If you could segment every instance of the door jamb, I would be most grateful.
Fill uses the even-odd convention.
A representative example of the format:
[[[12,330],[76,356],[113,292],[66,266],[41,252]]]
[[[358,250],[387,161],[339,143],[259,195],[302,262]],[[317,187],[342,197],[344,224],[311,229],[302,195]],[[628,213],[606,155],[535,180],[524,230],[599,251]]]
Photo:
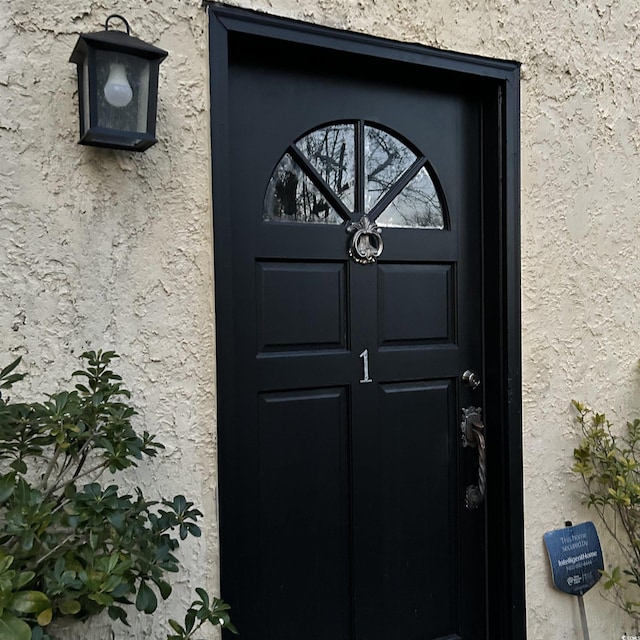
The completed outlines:
[[[490,328],[485,333],[485,345],[495,357],[489,373],[499,381],[493,414],[500,424],[494,433],[501,434],[492,450],[489,482],[493,488],[488,505],[487,539],[498,553],[488,557],[489,635],[493,640],[522,640],[526,639],[522,462],[520,272],[520,126],[519,63],[447,51],[328,28],[210,2],[209,9],[212,177],[214,228],[216,335],[233,336],[231,314],[219,312],[232,306],[231,255],[220,239],[230,237],[228,156],[230,151],[228,101],[228,55],[229,37],[232,33],[275,39],[284,43],[308,45],[429,68],[476,79],[495,89],[494,99],[487,109],[495,111],[495,118],[484,118],[485,131],[496,143],[484,152],[497,154],[498,159],[493,192],[485,195],[483,210],[483,244],[485,281],[491,280],[494,286],[484,296],[484,306],[492,309]],[[233,398],[232,375],[218,376],[218,439],[223,445],[228,408],[227,399]],[[219,368],[233,362],[233,340],[217,340],[216,353]],[[492,443],[487,432],[488,447]]]

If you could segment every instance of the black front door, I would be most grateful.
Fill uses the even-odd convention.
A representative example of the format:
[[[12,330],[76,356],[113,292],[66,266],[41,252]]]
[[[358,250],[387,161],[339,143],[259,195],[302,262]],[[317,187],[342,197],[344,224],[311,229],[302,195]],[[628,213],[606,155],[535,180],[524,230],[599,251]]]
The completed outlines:
[[[461,436],[461,413],[486,406],[484,377],[488,346],[485,341],[483,215],[485,187],[483,125],[488,97],[482,83],[424,69],[406,70],[408,65],[304,45],[289,45],[253,36],[237,36],[228,43],[228,160],[225,211],[214,211],[217,283],[224,279],[226,308],[218,296],[219,377],[220,401],[220,488],[223,597],[232,604],[234,621],[246,640],[426,640],[487,637],[487,569],[484,455],[483,422],[492,416],[477,416],[466,447]]]

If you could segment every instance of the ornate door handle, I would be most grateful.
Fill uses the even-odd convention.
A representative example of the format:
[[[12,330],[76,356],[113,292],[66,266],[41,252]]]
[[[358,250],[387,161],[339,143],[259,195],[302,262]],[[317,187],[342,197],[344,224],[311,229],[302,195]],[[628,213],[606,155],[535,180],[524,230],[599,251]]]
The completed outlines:
[[[486,449],[484,432],[485,426],[481,418],[482,409],[471,406],[462,410],[462,420],[461,424],[462,442],[464,447],[474,447],[478,449],[478,481],[477,485],[469,485],[466,490],[465,499],[465,505],[467,509],[475,509],[483,502],[486,490]]]
[[[363,215],[359,220],[350,224],[346,227],[346,231],[353,234],[351,240],[349,251],[350,257],[355,261],[361,264],[365,264],[374,263],[381,254],[383,250],[383,242],[380,229],[367,215]]]

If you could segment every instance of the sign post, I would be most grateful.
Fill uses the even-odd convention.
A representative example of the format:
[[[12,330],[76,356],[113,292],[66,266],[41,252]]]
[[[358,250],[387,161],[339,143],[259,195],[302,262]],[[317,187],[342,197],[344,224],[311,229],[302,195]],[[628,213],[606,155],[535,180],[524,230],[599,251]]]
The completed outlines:
[[[578,601],[584,640],[590,640],[583,598],[584,594],[598,582],[604,569],[604,564],[601,546],[593,521],[575,525],[568,521],[565,528],[545,533],[543,537],[551,565],[554,584],[559,590],[578,597]]]

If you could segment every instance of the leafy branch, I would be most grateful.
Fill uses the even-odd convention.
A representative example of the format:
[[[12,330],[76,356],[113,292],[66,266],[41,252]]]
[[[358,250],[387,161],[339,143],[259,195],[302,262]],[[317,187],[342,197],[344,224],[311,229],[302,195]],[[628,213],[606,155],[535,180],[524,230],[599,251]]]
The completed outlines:
[[[237,631],[231,622],[228,612],[230,607],[220,599],[215,598],[211,602],[207,592],[200,588],[196,588],[196,592],[200,599],[192,603],[185,616],[184,625],[180,625],[177,621],[170,619],[169,624],[172,628],[175,634],[168,636],[167,640],[191,640],[202,626],[208,622],[213,625],[220,625],[229,630],[237,634]]]
[[[574,464],[572,470],[581,476],[584,486],[584,504],[595,510],[606,529],[615,541],[620,551],[624,567],[616,566],[609,572],[602,572],[605,578],[604,587],[611,595],[608,599],[629,614],[636,622],[640,624],[640,463],[638,459],[640,439],[640,418],[627,422],[625,435],[616,434],[611,423],[604,414],[596,412],[574,399],[572,403],[577,412],[576,420],[582,430],[582,441],[574,451]]]

